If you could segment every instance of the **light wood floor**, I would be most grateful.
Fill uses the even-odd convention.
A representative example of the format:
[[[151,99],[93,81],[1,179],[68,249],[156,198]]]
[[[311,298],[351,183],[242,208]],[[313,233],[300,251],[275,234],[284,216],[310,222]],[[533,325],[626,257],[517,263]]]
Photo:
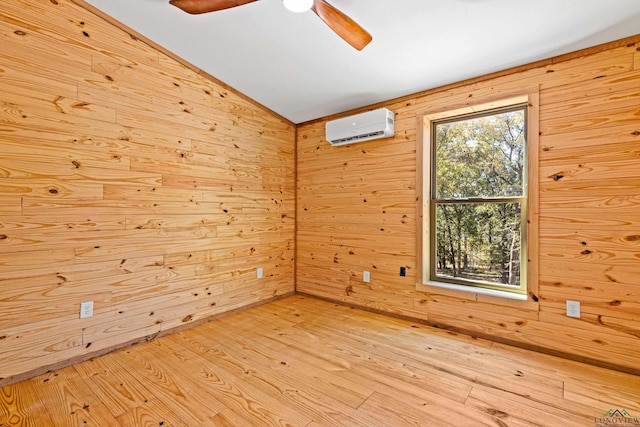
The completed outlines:
[[[235,426],[463,426],[594,426],[594,418],[612,409],[626,409],[631,415],[640,415],[640,378],[447,332],[298,295],[228,316],[172,335],[1,389],[0,426]]]

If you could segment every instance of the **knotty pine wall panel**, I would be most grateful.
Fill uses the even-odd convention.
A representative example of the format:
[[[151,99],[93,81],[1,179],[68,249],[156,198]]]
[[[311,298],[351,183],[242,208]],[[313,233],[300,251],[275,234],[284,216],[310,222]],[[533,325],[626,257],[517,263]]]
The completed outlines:
[[[0,307],[0,384],[8,383],[56,365],[114,348],[228,311],[293,292],[293,271],[295,204],[295,126],[212,79],[208,79],[87,8],[80,1],[7,0],[0,7]],[[79,303],[94,300],[95,317],[79,320]],[[264,268],[264,278],[256,279],[256,268]]]
[[[333,117],[298,125],[298,157],[297,291],[381,311],[418,318],[443,326],[640,373],[640,117],[640,36],[628,40],[433,90],[346,113],[341,116],[384,106],[395,112],[398,126],[394,138],[332,148],[324,139],[325,121]],[[536,301],[516,305],[490,297],[448,292],[433,294],[417,291],[415,285],[421,274],[416,270],[417,207],[416,198],[418,126],[424,113],[450,110],[521,92],[537,87],[540,101],[538,253],[539,279]],[[582,318],[575,319],[564,316],[567,299],[581,301]],[[363,269],[371,272],[371,283],[362,281]],[[407,277],[399,277],[400,266],[407,267]]]

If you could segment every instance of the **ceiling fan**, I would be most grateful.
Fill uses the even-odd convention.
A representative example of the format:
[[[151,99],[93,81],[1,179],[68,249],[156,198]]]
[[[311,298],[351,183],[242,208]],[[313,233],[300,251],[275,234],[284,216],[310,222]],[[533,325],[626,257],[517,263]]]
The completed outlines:
[[[331,5],[324,0],[284,0],[285,4],[290,10],[297,11],[305,11],[310,9],[321,19],[339,36],[357,50],[362,50],[372,39],[371,35],[348,16]],[[218,11],[243,5],[257,0],[170,0],[169,3],[190,14],[199,14]],[[307,3],[302,9],[296,10],[294,5],[298,3]],[[290,3],[294,7],[288,7]]]

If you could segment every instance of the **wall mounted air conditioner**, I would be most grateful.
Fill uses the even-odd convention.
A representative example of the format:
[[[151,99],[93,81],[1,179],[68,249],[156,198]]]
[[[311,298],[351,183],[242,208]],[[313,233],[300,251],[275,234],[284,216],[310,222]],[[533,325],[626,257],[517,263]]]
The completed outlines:
[[[326,139],[334,146],[338,146],[353,143],[394,136],[394,113],[387,108],[379,109],[327,122],[326,125]]]

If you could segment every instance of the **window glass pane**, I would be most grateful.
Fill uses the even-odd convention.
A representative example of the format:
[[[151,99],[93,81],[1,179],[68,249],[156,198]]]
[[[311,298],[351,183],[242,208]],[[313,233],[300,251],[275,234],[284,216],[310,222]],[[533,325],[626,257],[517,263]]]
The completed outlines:
[[[436,224],[435,229],[435,266],[436,276],[441,278],[460,279],[516,286],[520,286],[521,218],[521,203],[484,203],[437,203],[435,209]]]
[[[511,111],[445,123],[438,123],[435,127],[435,165],[436,169],[435,184],[435,197],[439,199],[457,199],[483,197],[522,197],[523,191],[525,136],[525,119],[524,108],[516,111]]]

